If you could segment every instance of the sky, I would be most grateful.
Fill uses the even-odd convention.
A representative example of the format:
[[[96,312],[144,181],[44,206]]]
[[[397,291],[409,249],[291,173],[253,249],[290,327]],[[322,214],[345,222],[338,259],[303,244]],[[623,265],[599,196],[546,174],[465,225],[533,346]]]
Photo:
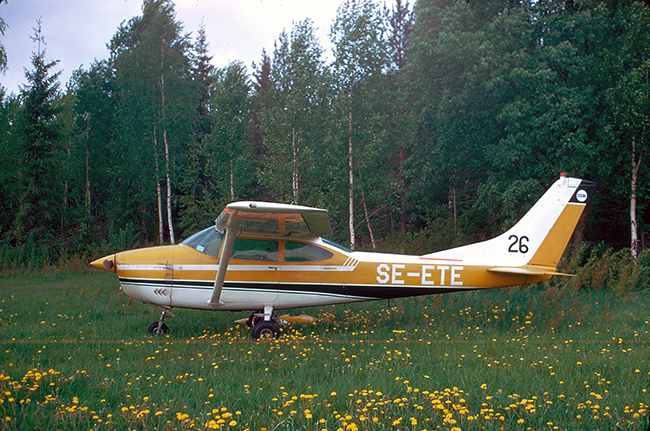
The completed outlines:
[[[36,44],[31,40],[39,17],[45,43],[46,61],[60,60],[52,72],[61,71],[60,84],[64,89],[72,73],[81,67],[86,70],[94,60],[107,59],[109,54],[107,46],[120,24],[142,14],[142,0],[10,0],[0,5],[0,15],[7,25],[4,36],[0,35],[0,44],[4,45],[8,59],[8,67],[4,74],[0,74],[0,84],[10,93],[18,94],[20,85],[26,84],[25,69],[31,69],[31,54],[37,50]],[[274,44],[283,29],[289,34],[294,24],[310,17],[317,29],[317,35],[326,55],[331,56],[329,45],[329,32],[341,0],[174,0],[177,21],[182,23],[184,33],[190,33],[193,43],[200,25],[204,24],[212,62],[217,67],[223,67],[234,61],[242,61],[250,73],[252,61],[259,65],[263,48],[271,56]]]

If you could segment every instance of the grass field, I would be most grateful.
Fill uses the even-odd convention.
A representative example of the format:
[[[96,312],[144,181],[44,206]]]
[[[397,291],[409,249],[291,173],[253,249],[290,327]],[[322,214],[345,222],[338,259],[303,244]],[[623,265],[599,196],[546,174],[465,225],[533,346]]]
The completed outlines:
[[[577,292],[545,287],[474,292],[300,310],[321,320],[313,325],[285,327],[279,341],[252,342],[249,329],[232,323],[247,313],[174,310],[177,318],[168,320],[170,335],[156,338],[146,334],[147,325],[157,319],[160,311],[149,305],[132,302],[120,292],[114,274],[91,271],[0,277],[0,428],[4,430],[51,429],[94,429],[355,430],[359,429],[524,430],[647,430],[650,381],[650,291],[614,295],[608,290]]]

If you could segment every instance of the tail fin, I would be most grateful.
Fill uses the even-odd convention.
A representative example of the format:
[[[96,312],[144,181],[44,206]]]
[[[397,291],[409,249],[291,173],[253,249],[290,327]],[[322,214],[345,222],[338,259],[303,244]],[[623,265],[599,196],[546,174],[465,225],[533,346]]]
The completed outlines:
[[[591,196],[595,188],[595,183],[575,178],[568,178],[563,174],[547,191],[516,225],[504,233],[490,240],[430,254],[422,257],[429,259],[448,259],[461,260],[464,264],[484,265],[490,267],[492,271],[536,275],[556,273],[556,267]]]

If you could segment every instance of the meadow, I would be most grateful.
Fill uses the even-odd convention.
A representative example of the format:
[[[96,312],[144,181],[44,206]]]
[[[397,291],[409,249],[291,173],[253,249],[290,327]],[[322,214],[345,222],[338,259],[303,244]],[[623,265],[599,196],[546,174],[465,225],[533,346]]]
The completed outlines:
[[[145,328],[160,315],[156,307],[131,301],[120,292],[114,274],[91,270],[0,276],[0,430],[152,430],[222,429],[227,430],[363,430],[367,429],[412,430],[648,430],[650,375],[650,314],[648,290],[615,293],[607,289],[581,291],[547,285],[374,302],[299,310],[320,319],[316,324],[284,327],[280,340],[253,342],[248,328],[233,323],[247,313],[174,310],[175,318],[167,320],[171,333],[161,337],[150,336]]]

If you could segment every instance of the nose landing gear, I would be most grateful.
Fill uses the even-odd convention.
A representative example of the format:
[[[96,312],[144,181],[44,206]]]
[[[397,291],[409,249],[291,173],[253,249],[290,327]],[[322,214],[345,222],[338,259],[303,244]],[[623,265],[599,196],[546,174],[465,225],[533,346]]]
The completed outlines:
[[[173,318],[174,316],[169,309],[162,308],[161,315],[159,320],[151,324],[148,329],[149,334],[156,335],[165,335],[168,333],[169,329],[167,325],[164,322],[165,317],[168,315]]]

